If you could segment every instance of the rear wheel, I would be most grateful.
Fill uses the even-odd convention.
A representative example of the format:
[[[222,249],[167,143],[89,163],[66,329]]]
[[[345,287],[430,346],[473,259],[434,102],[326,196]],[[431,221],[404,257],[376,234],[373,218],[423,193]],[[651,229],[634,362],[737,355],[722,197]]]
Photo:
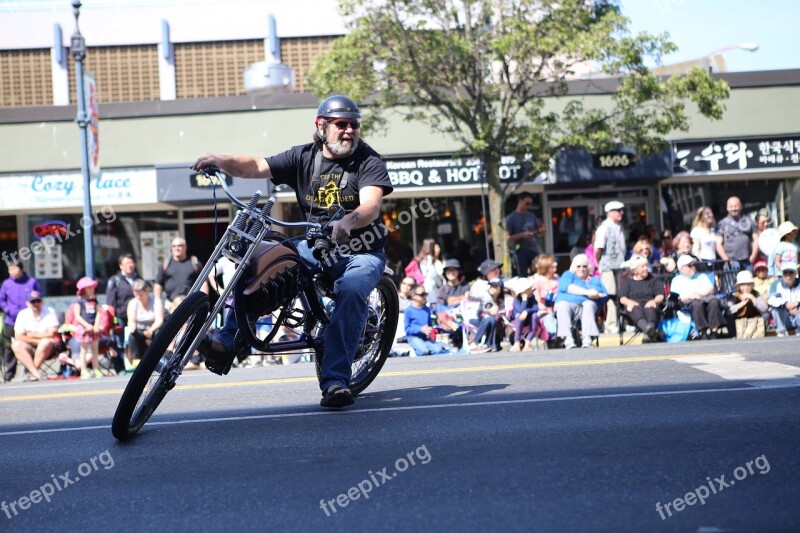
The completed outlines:
[[[177,308],[166,321],[148,348],[130,379],[118,405],[112,424],[112,432],[115,438],[122,441],[132,438],[141,428],[150,417],[168,392],[172,389],[182,370],[182,366],[189,359],[185,356],[189,347],[200,332],[209,312],[209,300],[206,294],[198,292],[188,296]]]
[[[351,368],[351,376],[349,387],[353,395],[357,395],[366,389],[378,375],[391,349],[395,336],[399,314],[399,306],[397,292],[394,284],[388,277],[383,276],[368,297],[368,316],[366,326],[363,334]],[[315,359],[317,377],[321,381],[321,369],[322,353],[317,353]]]

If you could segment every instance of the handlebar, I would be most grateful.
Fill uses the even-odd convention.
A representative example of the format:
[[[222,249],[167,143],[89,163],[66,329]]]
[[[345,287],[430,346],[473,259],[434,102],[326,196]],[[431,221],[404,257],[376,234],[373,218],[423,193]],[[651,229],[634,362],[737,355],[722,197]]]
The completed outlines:
[[[318,261],[322,261],[331,254],[331,250],[335,247],[328,234],[328,227],[330,223],[324,225],[314,222],[289,222],[276,219],[269,214],[276,201],[274,197],[270,197],[263,208],[259,212],[256,208],[258,202],[261,198],[261,190],[255,193],[247,205],[235,197],[226,184],[225,179],[220,176],[221,170],[213,164],[198,171],[210,178],[214,177],[218,180],[212,180],[213,183],[219,183],[229,200],[256,220],[250,232],[254,237],[262,223],[273,224],[289,228],[302,228],[307,229],[306,236],[311,246],[312,254]],[[344,209],[341,205],[340,205],[329,221],[340,220],[344,215]],[[242,220],[241,227],[237,227],[238,230],[243,230],[246,222]]]

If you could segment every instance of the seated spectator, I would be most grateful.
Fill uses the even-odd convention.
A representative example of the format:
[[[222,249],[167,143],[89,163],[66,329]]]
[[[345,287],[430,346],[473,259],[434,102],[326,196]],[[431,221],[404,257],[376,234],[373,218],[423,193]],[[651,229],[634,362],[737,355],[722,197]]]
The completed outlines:
[[[134,363],[142,357],[164,320],[164,309],[161,301],[150,296],[148,283],[142,279],[138,279],[133,284],[134,297],[127,305],[127,324],[130,332],[128,342],[130,356]]]
[[[80,345],[80,359],[79,364],[82,378],[103,377],[99,363],[99,343],[104,329],[102,323],[105,313],[99,307],[95,292],[98,282],[88,277],[82,277],[77,284],[77,293],[79,300],[72,305],[72,314],[75,326],[74,337]],[[91,355],[93,374],[87,369],[87,351],[91,348]]]
[[[470,288],[466,282],[462,271],[460,262],[455,259],[448,259],[444,265],[444,271],[445,281],[444,285],[437,290],[436,295],[432,300],[436,306],[437,320],[437,324],[441,326],[448,331],[457,332],[460,328],[455,316],[450,310],[459,305],[464,300],[468,293]]]
[[[754,265],[754,290],[763,296],[767,296],[770,292],[770,289],[772,285],[777,278],[768,276],[768,264],[764,259],[757,261]]]
[[[598,336],[599,332],[596,319],[598,312],[608,295],[605,287],[599,278],[589,275],[589,260],[585,254],[578,254],[573,260],[569,271],[565,272],[560,278],[557,298],[554,305],[557,322],[557,335],[564,340],[564,347],[568,349],[577,347],[571,333],[573,318],[576,313],[581,312],[581,333],[582,341],[581,346],[587,348],[591,346],[592,338]]]
[[[777,335],[781,337],[786,336],[788,329],[795,329],[795,335],[800,335],[800,315],[798,311],[798,302],[800,302],[800,283],[797,272],[798,267],[797,263],[784,262],[782,266],[782,277],[774,282],[771,288],[768,301],[777,330]]]
[[[648,340],[654,342],[658,340],[657,324],[659,320],[659,309],[664,300],[663,287],[648,270],[649,266],[648,261],[644,256],[635,255],[621,265],[630,270],[630,275],[622,275],[618,294],[620,303],[623,309],[623,313],[627,315],[639,330],[645,333]]]
[[[555,256],[548,254],[542,254],[535,260],[535,268],[536,274],[532,277],[533,293],[537,301],[539,318],[550,338],[556,337],[557,327],[553,305],[558,293],[558,289],[559,277],[557,273],[557,265]]]
[[[504,284],[501,279],[495,278],[487,284],[481,280],[476,281],[470,291],[470,298],[477,301],[477,312],[475,317],[470,317],[469,323],[476,328],[470,347],[470,353],[481,353],[489,351],[500,351],[500,345],[497,338],[498,326],[503,324],[502,315],[505,309],[504,294]],[[480,287],[486,285],[485,290]]]
[[[514,331],[514,342],[510,351],[514,352],[523,351],[523,332],[528,328],[524,338],[526,350],[530,349],[532,341],[540,332],[544,331],[544,340],[548,341],[548,335],[543,329],[540,323],[539,308],[537,300],[533,295],[533,284],[531,278],[514,278],[506,285],[513,295],[513,306],[509,313],[509,318],[512,323]]]
[[[735,318],[736,338],[759,338],[765,336],[765,322],[762,316],[768,311],[768,306],[760,294],[754,290],[753,275],[745,269],[737,274],[736,283],[736,289],[728,298],[727,304],[730,312]]]
[[[671,273],[678,270],[677,261],[684,256],[688,256],[697,261],[697,257],[691,253],[692,243],[689,233],[685,231],[682,231],[677,234],[673,240],[673,253],[666,256],[662,255],[660,262],[664,267],[666,271]]]
[[[697,329],[700,333],[701,338],[708,339],[716,339],[719,335],[719,329],[723,324],[721,303],[714,295],[715,290],[710,278],[706,273],[698,273],[695,265],[696,259],[689,254],[684,254],[677,261],[678,273],[673,280],[670,287],[672,293],[677,294],[683,307],[687,307],[691,309],[692,318]]]
[[[416,281],[412,278],[406,275],[402,280],[398,289],[399,307],[399,311],[403,312],[412,302],[411,288],[416,285]]]
[[[12,350],[16,358],[29,372],[28,381],[37,381],[42,378],[39,370],[44,362],[54,354],[53,336],[59,326],[59,320],[54,310],[50,307],[44,307],[42,298],[37,291],[32,291],[28,297],[26,307],[18,313],[14,326],[14,338],[12,342]]]
[[[647,237],[642,237],[633,244],[631,257],[636,256],[642,257],[647,261],[648,269],[650,272],[654,263],[656,262],[653,256],[653,246]]]
[[[422,285],[417,284],[413,287],[411,292],[413,300],[411,305],[404,311],[404,323],[407,340],[418,356],[445,354],[449,353],[449,349],[444,345],[435,341],[436,331],[430,324],[432,314],[426,304],[427,293]]]

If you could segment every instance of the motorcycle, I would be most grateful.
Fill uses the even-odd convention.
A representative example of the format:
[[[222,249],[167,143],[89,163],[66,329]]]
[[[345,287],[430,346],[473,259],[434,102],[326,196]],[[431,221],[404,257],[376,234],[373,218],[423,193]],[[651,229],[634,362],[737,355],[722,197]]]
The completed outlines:
[[[218,168],[208,167],[202,171],[215,185],[219,185],[231,202],[239,208],[186,297],[164,323],[146,351],[124,390],[112,422],[112,433],[117,440],[125,441],[134,437],[151,416],[169,391],[173,389],[182,372],[232,295],[232,307],[239,326],[236,345],[266,354],[313,351],[317,378],[320,379],[323,353],[323,334],[336,300],[333,281],[325,272],[312,270],[300,259],[295,242],[305,239],[318,260],[335,253],[336,244],[329,238],[326,225],[313,222],[285,222],[269,216],[276,200],[270,197],[260,209],[261,192],[256,192],[247,205],[232,194]],[[368,298],[368,317],[353,363],[349,388],[354,396],[364,391],[378,375],[392,347],[399,315],[398,295],[391,277],[392,272],[388,267]],[[201,287],[223,255],[236,265],[232,279],[222,290],[213,307]],[[292,238],[273,230],[273,226],[302,229],[304,233]],[[299,332],[293,340],[274,339],[284,327]],[[272,317],[272,326],[267,333],[261,326],[263,317]],[[344,210],[340,205],[332,220],[343,217]],[[220,374],[228,374],[230,363],[226,367],[212,370]]]

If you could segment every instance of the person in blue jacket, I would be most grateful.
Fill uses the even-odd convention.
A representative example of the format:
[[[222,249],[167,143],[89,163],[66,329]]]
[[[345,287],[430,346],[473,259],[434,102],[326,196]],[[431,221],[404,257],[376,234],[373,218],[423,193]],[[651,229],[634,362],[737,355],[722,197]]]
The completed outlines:
[[[584,254],[577,254],[571,264],[570,270],[562,274],[559,280],[559,288],[554,307],[557,321],[557,336],[564,339],[564,347],[568,349],[576,347],[571,331],[574,314],[581,312],[581,346],[585,348],[591,347],[592,337],[598,336],[599,332],[596,320],[597,313],[608,297],[608,292],[600,279],[589,275],[589,264],[588,257]]]
[[[427,294],[423,285],[418,284],[413,287],[411,291],[412,303],[404,312],[405,329],[408,343],[412,346],[417,356],[445,354],[449,353],[449,349],[444,345],[434,340],[436,330],[430,325],[431,319],[431,313],[426,301]]]

